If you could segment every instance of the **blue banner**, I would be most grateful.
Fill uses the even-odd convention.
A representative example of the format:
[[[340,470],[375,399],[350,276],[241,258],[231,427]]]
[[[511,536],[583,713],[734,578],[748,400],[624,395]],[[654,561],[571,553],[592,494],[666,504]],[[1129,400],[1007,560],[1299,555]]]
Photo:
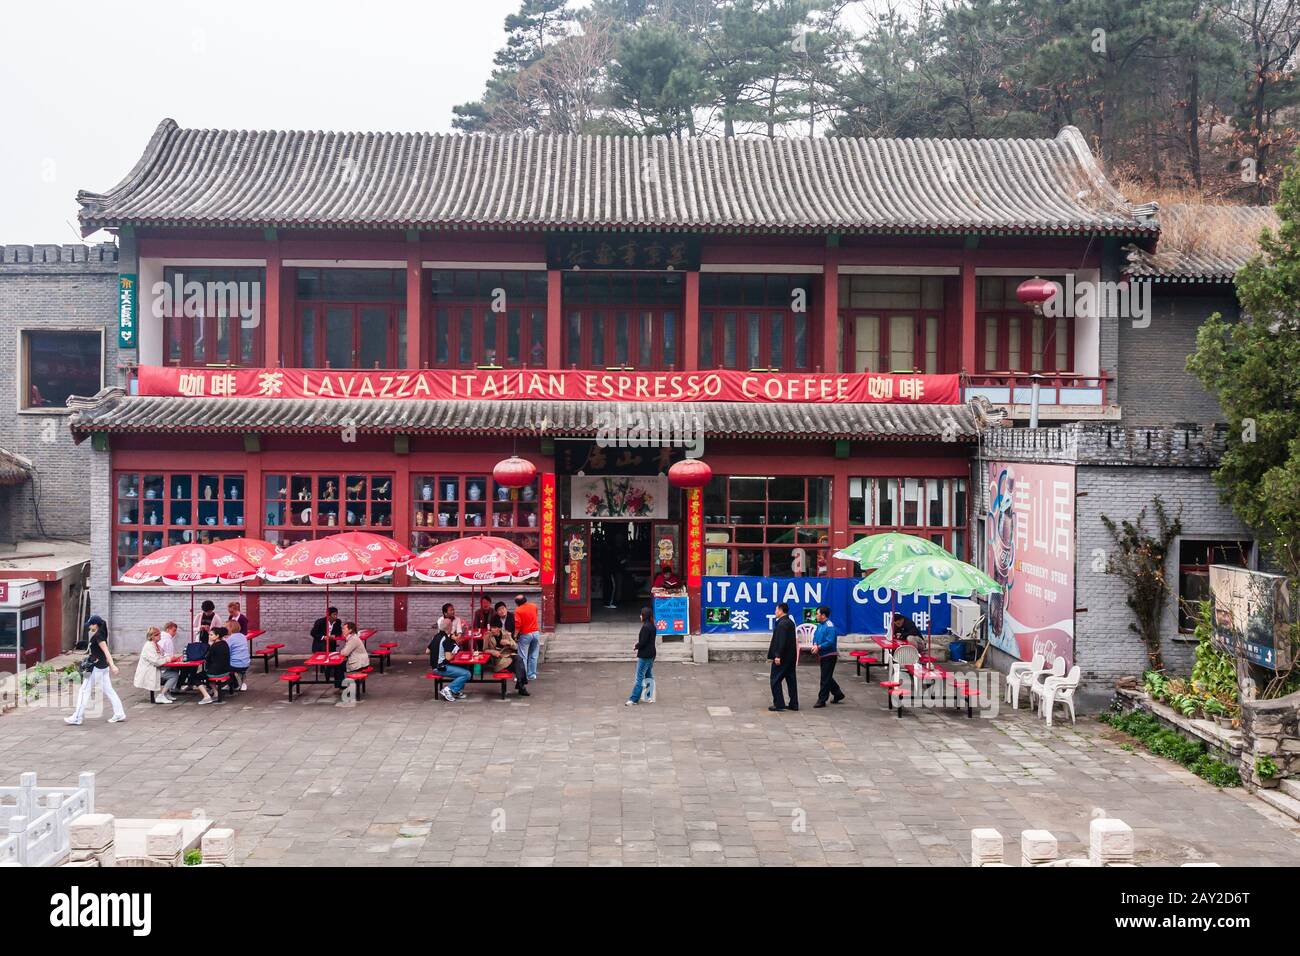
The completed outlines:
[[[946,634],[950,621],[950,609],[946,595],[932,598],[916,595],[896,596],[887,591],[863,591],[857,587],[861,579],[821,577],[774,578],[742,576],[704,577],[702,595],[702,630],[706,633],[770,633],[776,603],[785,601],[796,623],[814,622],[817,607],[824,604],[830,607],[832,620],[840,634],[883,634],[889,631],[889,619],[892,609],[910,617],[922,633]]]
[[[685,635],[689,633],[689,598],[684,595],[679,596],[655,596],[653,608],[656,630],[659,635]]]

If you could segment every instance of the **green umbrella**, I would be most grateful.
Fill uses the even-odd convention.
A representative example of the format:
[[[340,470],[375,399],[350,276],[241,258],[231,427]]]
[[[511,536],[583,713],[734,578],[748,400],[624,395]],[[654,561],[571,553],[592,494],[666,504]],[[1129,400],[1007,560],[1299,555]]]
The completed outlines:
[[[873,572],[861,581],[858,587],[864,589],[884,588],[902,594],[916,594],[929,596],[944,595],[966,597],[974,595],[984,596],[1002,591],[1001,586],[979,569],[946,553],[897,560]]]
[[[926,539],[898,532],[886,532],[859,539],[848,547],[835,553],[834,558],[852,561],[865,568],[881,568],[901,559],[936,555],[949,556],[948,552],[939,545]]]
[[[871,573],[859,583],[858,588],[864,590],[883,588],[899,594],[915,594],[927,596],[943,595],[965,597],[976,595],[983,596],[1001,592],[1002,587],[985,573],[946,553],[898,560]],[[931,636],[927,633],[927,653]]]

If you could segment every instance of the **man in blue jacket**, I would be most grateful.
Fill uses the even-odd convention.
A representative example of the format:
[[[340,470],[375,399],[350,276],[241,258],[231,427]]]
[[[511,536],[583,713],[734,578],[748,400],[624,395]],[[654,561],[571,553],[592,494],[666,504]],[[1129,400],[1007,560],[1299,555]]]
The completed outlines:
[[[833,676],[838,656],[836,628],[830,620],[830,608],[823,604],[817,611],[817,626],[813,638],[813,650],[819,659],[820,667],[820,684],[818,697],[814,708],[825,707],[829,696],[837,705],[845,699],[845,695]]]

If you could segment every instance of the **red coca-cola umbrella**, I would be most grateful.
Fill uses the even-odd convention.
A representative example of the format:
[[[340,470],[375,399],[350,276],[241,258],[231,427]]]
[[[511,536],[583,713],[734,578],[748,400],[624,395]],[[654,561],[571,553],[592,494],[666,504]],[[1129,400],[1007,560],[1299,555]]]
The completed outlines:
[[[190,543],[166,547],[153,552],[139,561],[119,577],[126,584],[148,584],[160,581],[168,586],[188,586],[191,591],[191,620],[193,616],[194,590],[196,586],[238,584],[257,576],[259,569],[234,552],[211,544]]]
[[[540,574],[540,566],[538,560],[510,540],[493,536],[477,535],[444,542],[422,552],[407,565],[409,571],[420,580],[441,584],[457,582],[472,585],[485,585],[524,582]]]
[[[231,551],[239,556],[256,568],[261,569],[271,557],[278,553],[280,549],[272,543],[258,539],[241,537],[213,542],[213,546]]]
[[[354,583],[354,618],[357,611],[358,599],[355,585],[363,581],[376,580],[392,573],[397,564],[395,560],[364,547],[340,540],[345,535],[339,534],[312,540],[303,541],[290,545],[268,560],[262,568],[262,577],[277,584],[305,579],[312,583],[326,585],[325,599],[327,608],[329,604],[329,589],[332,584]]]
[[[370,532],[358,531],[351,531],[331,535],[324,539],[341,543],[351,547],[365,550],[381,559],[389,560],[394,567],[405,565],[416,556],[412,551],[390,537]]]

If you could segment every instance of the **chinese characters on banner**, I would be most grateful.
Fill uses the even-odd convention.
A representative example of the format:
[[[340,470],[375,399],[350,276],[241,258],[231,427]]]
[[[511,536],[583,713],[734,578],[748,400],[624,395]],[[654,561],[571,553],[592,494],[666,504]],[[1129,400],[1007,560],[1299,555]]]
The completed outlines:
[[[698,401],[807,404],[864,403],[956,404],[960,403],[959,375],[868,373],[757,373],[726,370],[679,372],[549,370],[340,370],[248,368],[220,369],[141,366],[138,371],[138,395],[148,396],[256,398],[468,400],[484,401],[517,400],[559,401],[690,402]]]
[[[540,583],[544,586],[555,584],[556,491],[556,477],[554,473],[543,473],[541,480],[541,498],[540,502],[541,516],[540,545]]]
[[[691,488],[686,490],[687,533],[686,544],[687,586],[695,589],[700,586],[703,574],[703,507],[702,488]]]
[[[120,274],[119,279],[119,348],[132,349],[137,347],[136,335],[138,300],[137,276],[133,274]]]
[[[1019,660],[1031,660],[1035,653],[1043,653],[1049,662],[1058,656],[1066,659],[1067,667],[1073,664],[1075,579],[1075,478],[1073,466],[990,462],[987,473],[989,509],[985,517],[988,548],[988,572],[1003,588],[1003,593],[990,596],[989,621],[993,644]]]
[[[626,233],[618,236],[569,234],[551,236],[548,241],[547,255],[548,269],[617,270],[699,270],[700,246],[698,236],[639,234]]]

